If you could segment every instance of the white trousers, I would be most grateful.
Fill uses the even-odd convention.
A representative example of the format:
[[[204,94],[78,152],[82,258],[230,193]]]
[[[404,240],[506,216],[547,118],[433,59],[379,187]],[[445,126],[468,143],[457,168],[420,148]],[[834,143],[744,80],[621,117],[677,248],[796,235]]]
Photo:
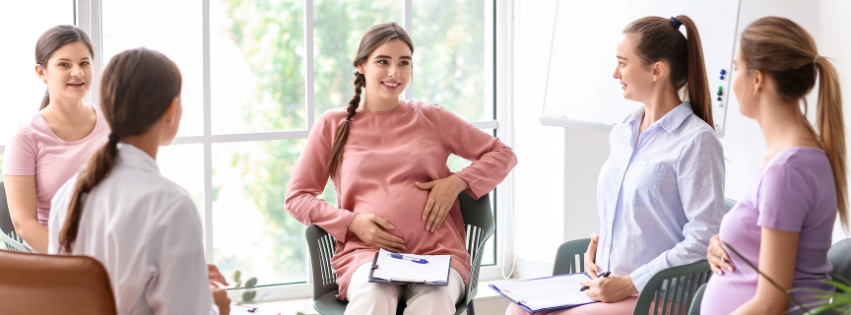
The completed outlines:
[[[464,296],[465,286],[463,279],[455,269],[451,267],[448,286],[398,285],[383,283],[372,283],[368,282],[369,273],[372,262],[360,265],[353,274],[347,290],[347,298],[349,302],[344,315],[362,315],[366,314],[383,315],[395,315],[399,297],[406,301],[405,315],[415,315],[420,314],[451,315],[455,313],[455,304]]]

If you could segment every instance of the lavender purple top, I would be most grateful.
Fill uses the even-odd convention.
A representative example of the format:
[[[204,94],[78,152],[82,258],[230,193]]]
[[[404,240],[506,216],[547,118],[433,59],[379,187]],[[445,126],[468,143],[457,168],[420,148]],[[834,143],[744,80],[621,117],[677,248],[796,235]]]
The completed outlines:
[[[832,270],[832,266],[827,260],[827,252],[831,245],[832,232],[837,212],[837,195],[831,165],[824,151],[806,147],[794,147],[780,152],[768,162],[758,174],[756,183],[745,196],[723,219],[720,231],[720,240],[731,245],[750,261],[759,266],[761,227],[765,227],[800,233],[798,246],[797,253],[794,275],[793,288],[808,288],[828,290],[832,287],[817,282],[822,279],[831,279],[827,273]],[[755,296],[759,274],[726,247],[736,267],[735,272],[725,272],[723,276],[713,275],[707,286],[701,305],[701,314],[706,315],[730,313]],[[797,292],[792,295],[802,303],[816,302],[802,299],[815,293],[809,292]]]

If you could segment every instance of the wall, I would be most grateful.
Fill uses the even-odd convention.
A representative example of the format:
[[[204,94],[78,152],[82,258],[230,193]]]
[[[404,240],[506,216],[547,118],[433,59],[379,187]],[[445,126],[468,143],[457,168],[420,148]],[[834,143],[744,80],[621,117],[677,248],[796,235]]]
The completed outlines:
[[[514,171],[514,215],[515,243],[514,252],[518,262],[517,274],[535,275],[547,270],[547,263],[552,264],[557,247],[563,242],[564,225],[562,220],[565,215],[562,197],[564,193],[564,128],[545,126],[538,123],[544,101],[544,87],[552,28],[552,13],[556,4],[554,0],[531,1],[516,0],[514,4],[514,26],[513,95],[512,104],[514,131],[514,150],[520,160]]]

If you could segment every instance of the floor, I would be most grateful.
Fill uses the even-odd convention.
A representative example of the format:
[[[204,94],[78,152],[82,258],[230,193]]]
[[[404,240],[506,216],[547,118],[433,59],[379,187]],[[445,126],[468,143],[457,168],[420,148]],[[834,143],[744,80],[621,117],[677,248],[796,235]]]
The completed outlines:
[[[503,315],[510,302],[489,288],[488,284],[507,282],[504,279],[500,281],[488,281],[480,283],[478,295],[474,300],[476,311],[476,315]],[[310,315],[319,314],[312,308],[312,299],[300,299],[266,302],[257,304],[263,314],[297,315]],[[257,312],[253,313],[247,312],[239,306],[235,306],[232,310],[231,314],[258,314]]]

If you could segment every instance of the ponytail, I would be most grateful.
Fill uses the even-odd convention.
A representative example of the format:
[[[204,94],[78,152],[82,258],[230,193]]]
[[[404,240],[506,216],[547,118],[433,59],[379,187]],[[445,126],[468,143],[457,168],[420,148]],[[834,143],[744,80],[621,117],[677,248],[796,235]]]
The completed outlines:
[[[834,66],[826,57],[819,56],[815,42],[811,35],[799,25],[789,19],[777,17],[764,17],[750,24],[742,33],[740,48],[742,60],[749,73],[759,70],[773,78],[777,85],[777,92],[782,100],[797,103],[803,99],[806,111],[806,96],[813,88],[818,77],[819,85],[816,121],[817,133],[802,114],[799,119],[813,131],[826,152],[834,177],[837,200],[837,211],[844,230],[848,231],[848,202],[846,153],[841,91],[838,76]]]
[[[360,104],[362,91],[366,86],[366,80],[364,74],[358,72],[354,72],[355,79],[353,80],[354,90],[355,94],[349,102],[347,109],[346,119],[341,124],[336,134],[330,151],[325,169],[326,176],[330,176],[336,179],[336,174],[342,159],[344,147],[347,141],[351,120]],[[413,53],[414,50],[412,41],[404,29],[394,22],[390,22],[373,26],[364,34],[360,42],[357,55],[352,63],[353,67],[357,68],[366,62],[372,52],[385,43],[392,40],[397,39],[401,40],[407,44]]]
[[[815,56],[815,66],[818,70],[819,84],[816,124],[824,147],[834,175],[837,198],[838,214],[844,230],[848,231],[848,223],[847,204],[848,200],[847,187],[847,171],[844,126],[841,91],[838,76],[832,63],[824,57]]]
[[[688,16],[682,15],[668,19],[654,16],[641,18],[631,23],[624,29],[623,33],[634,35],[637,43],[636,52],[641,59],[645,67],[659,61],[667,61],[669,65],[670,82],[676,91],[684,90],[684,95],[690,103],[695,115],[707,123],[710,127],[714,129],[711,100],[700,38],[696,25]],[[686,27],[686,37],[679,30],[680,25]]]
[[[90,159],[86,167],[80,171],[75,184],[66,218],[59,236],[60,252],[70,253],[77,238],[84,209],[83,200],[85,194],[89,193],[109,175],[116,163],[118,152],[117,146],[120,138],[144,134],[161,119],[176,98],[180,96],[182,81],[181,74],[175,63],[159,52],[143,48],[124,51],[114,56],[103,72],[100,84],[100,105],[103,114],[112,131],[109,137],[109,142],[99,149]]]
[[[60,252],[71,253],[73,245],[78,235],[79,227],[83,212],[83,205],[82,201],[83,195],[88,193],[105,178],[110,173],[114,166],[117,154],[117,141],[111,140],[98,150],[90,160],[86,168],[83,169],[78,176],[70,204],[68,214],[61,231],[59,235]]]
[[[697,28],[693,21],[688,16],[680,15],[676,19],[680,21],[686,29],[686,31],[687,79],[686,86],[688,99],[692,107],[694,114],[706,122],[714,129],[714,125],[711,104],[712,106],[705,66],[701,40]]]
[[[50,101],[49,93],[50,92],[46,90],[40,107],[39,110],[41,110],[47,107]]]

